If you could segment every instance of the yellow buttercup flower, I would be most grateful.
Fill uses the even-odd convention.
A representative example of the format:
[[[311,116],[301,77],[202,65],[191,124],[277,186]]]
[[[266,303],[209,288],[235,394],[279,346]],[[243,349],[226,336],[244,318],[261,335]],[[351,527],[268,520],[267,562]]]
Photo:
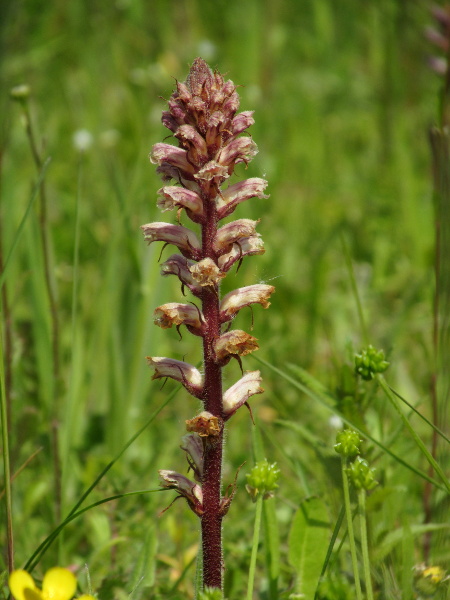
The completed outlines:
[[[24,570],[16,570],[12,572],[9,578],[9,585],[11,592],[16,600],[72,600],[77,586],[76,579],[73,573],[67,569],[58,567],[54,567],[47,571],[44,577],[41,591],[36,585],[31,575]],[[83,595],[77,600],[95,600],[91,595]]]

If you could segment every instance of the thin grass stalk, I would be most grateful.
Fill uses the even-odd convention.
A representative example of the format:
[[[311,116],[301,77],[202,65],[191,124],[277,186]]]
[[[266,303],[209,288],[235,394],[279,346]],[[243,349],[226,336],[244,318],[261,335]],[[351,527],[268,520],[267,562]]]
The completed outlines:
[[[6,530],[7,544],[6,552],[8,573],[14,571],[14,546],[13,523],[12,503],[11,480],[8,421],[7,412],[7,402],[5,380],[2,321],[4,315],[0,320],[0,403],[2,436],[3,457],[4,473],[5,499]]]
[[[355,582],[356,600],[362,600],[362,595],[361,584],[359,574],[359,568],[357,559],[356,546],[353,525],[353,517],[351,508],[350,495],[349,482],[347,473],[348,461],[343,455],[341,458],[341,468],[345,508],[348,534],[351,555],[352,565]]]
[[[406,417],[403,413],[398,405],[395,394],[393,394],[389,386],[384,378],[381,374],[377,374],[376,378],[388,398],[416,443],[420,450],[443,483],[448,493],[450,494],[450,482],[442,468],[427,448],[424,443],[411,425]]]
[[[48,219],[47,195],[46,190],[45,179],[41,178],[39,189],[40,205],[39,216],[40,234],[44,265],[44,277],[50,309],[53,370],[54,385],[53,398],[55,405],[55,412],[58,413],[58,408],[59,388],[61,384],[60,369],[60,347],[59,319],[54,278],[52,273]],[[30,111],[28,101],[22,103],[26,131],[35,165],[39,175],[43,167],[44,161],[38,148]]]
[[[256,500],[256,506],[254,527],[253,536],[252,549],[249,569],[247,593],[246,600],[252,600],[256,569],[256,564],[258,552],[259,540],[260,534],[263,503],[263,495],[259,494]]]
[[[360,524],[361,546],[364,574],[367,600],[374,600],[370,567],[369,549],[368,544],[367,529],[366,506],[366,490],[361,488],[358,492],[358,498],[359,514]]]

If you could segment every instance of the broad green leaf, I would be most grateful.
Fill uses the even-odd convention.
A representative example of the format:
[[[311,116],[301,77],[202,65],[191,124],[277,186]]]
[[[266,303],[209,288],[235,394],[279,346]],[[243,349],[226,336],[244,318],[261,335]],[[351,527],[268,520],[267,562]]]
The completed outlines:
[[[326,506],[320,498],[314,497],[305,500],[299,508],[294,517],[289,536],[289,562],[297,573],[297,582],[296,591],[304,595],[304,600],[313,600],[318,584],[324,561],[326,557],[330,534],[330,526]]]

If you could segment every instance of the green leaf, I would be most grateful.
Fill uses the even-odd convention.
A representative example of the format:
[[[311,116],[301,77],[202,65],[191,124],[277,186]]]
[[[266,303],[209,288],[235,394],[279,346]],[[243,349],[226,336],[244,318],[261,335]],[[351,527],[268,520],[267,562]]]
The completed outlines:
[[[325,503],[320,498],[312,497],[304,501],[299,508],[294,517],[289,536],[289,562],[296,571],[298,579],[296,591],[304,595],[304,600],[313,600],[319,581],[324,561],[325,561],[330,534],[330,526]]]

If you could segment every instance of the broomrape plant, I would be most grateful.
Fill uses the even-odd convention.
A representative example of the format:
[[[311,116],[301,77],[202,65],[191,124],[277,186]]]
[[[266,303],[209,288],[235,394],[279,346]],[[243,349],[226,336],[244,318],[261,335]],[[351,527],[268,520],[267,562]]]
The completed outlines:
[[[264,192],[268,182],[260,178],[250,178],[227,186],[227,181],[233,174],[237,163],[248,164],[257,153],[257,147],[250,136],[241,136],[254,122],[251,110],[238,113],[239,99],[235,84],[210,68],[203,59],[197,58],[193,63],[186,81],[178,84],[168,103],[169,109],[162,114],[162,122],[178,141],[178,147],[163,142],[154,145],[150,158],[166,185],[159,190],[158,206],[164,212],[176,209],[178,224],[155,222],[142,226],[145,238],[150,243],[159,241],[176,246],[180,252],[169,257],[161,266],[162,276],[175,275],[181,282],[183,294],[186,288],[202,304],[170,302],[155,309],[155,324],[164,329],[184,325],[191,334],[201,338],[203,346],[203,372],[186,362],[164,357],[148,357],[148,361],[155,371],[153,379],[169,377],[181,383],[191,395],[202,401],[204,410],[186,422],[188,434],[183,437],[182,447],[195,480],[170,470],[160,470],[162,487],[178,491],[201,521],[204,588],[222,588],[223,566],[222,545],[222,521],[230,506],[236,486],[231,486],[229,495],[222,495],[222,457],[225,424],[242,405],[248,405],[249,397],[262,392],[260,371],[247,371],[237,382],[224,392],[222,388],[222,369],[233,357],[241,364],[241,357],[258,349],[257,339],[244,331],[231,329],[232,321],[242,308],[256,303],[267,309],[274,287],[266,284],[251,285],[232,291],[221,298],[220,283],[234,265],[239,265],[244,257],[264,253],[263,241],[256,231],[257,221],[243,218],[224,224],[220,223],[233,212],[239,204],[251,198],[267,198]],[[200,235],[179,223],[182,210],[200,231]]]

